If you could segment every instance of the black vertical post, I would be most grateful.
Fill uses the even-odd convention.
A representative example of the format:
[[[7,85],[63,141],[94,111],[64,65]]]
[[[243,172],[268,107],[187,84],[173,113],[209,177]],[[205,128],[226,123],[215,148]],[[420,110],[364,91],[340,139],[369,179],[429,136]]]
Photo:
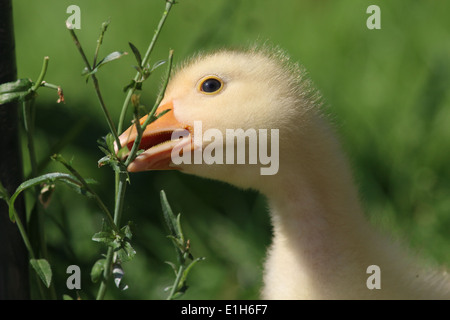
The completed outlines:
[[[29,299],[28,254],[16,225],[9,220],[7,204],[0,199],[0,300],[11,299]],[[18,133],[18,114],[19,106],[16,102],[3,105],[0,105],[0,180],[11,195],[21,182],[23,177],[21,151]],[[12,5],[12,0],[0,0],[0,84],[16,80],[17,74],[16,68]],[[16,209],[21,218],[25,223],[23,198],[17,202]]]

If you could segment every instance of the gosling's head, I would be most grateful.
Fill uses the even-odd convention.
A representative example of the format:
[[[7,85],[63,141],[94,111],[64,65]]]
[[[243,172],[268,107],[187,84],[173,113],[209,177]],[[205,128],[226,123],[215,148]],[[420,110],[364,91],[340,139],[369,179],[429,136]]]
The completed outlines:
[[[252,50],[248,51],[221,51],[206,55],[200,55],[185,63],[172,77],[166,89],[165,96],[156,113],[169,109],[167,113],[146,128],[140,147],[146,150],[129,165],[128,170],[132,172],[148,170],[178,169],[184,172],[228,182],[241,187],[256,188],[262,176],[276,174],[281,161],[279,152],[286,152],[293,140],[300,138],[299,132],[308,119],[314,104],[314,93],[304,75],[304,71],[293,63],[282,53],[265,50]],[[127,144],[130,149],[136,137],[136,129],[132,126],[119,137],[123,146]],[[268,157],[261,157],[261,147],[266,149],[265,153]],[[245,150],[239,150],[243,146],[237,141],[245,141]],[[239,160],[239,152],[245,152],[245,157]],[[191,160],[190,165],[186,161],[189,155]],[[268,168],[265,172],[261,171],[263,167]],[[174,162],[174,154],[179,156]],[[235,154],[229,155],[233,149]],[[266,136],[267,142],[262,141]],[[223,159],[221,164],[219,158]]]

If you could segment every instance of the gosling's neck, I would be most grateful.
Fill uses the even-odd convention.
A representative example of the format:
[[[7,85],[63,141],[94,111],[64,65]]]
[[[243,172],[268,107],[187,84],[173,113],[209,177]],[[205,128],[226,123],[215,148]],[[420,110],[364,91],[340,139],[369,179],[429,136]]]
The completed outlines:
[[[414,298],[423,297],[414,293],[418,286],[416,277],[420,272],[410,267],[409,260],[387,241],[378,235],[367,222],[362,211],[350,169],[338,143],[325,123],[319,118],[313,127],[303,129],[304,136],[296,140],[300,145],[284,148],[280,157],[280,172],[263,192],[267,196],[271,212],[274,236],[272,245],[269,250],[265,268],[263,298],[272,299],[339,299]],[[378,265],[381,269],[381,289],[368,289],[366,282],[369,276],[366,269],[371,265]]]

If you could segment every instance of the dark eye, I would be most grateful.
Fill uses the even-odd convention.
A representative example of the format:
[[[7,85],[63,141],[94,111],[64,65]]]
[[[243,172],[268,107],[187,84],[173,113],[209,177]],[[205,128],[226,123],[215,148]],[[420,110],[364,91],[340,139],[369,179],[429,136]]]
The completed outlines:
[[[214,77],[208,77],[200,83],[200,88],[199,86],[200,91],[205,92],[203,93],[211,94],[216,93],[221,90],[223,86],[223,82],[221,79]]]

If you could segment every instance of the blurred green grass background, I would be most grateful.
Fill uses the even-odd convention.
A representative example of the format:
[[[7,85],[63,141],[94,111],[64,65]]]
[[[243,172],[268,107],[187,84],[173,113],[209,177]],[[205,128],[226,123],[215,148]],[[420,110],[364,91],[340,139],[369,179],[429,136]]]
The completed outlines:
[[[256,42],[268,41],[284,49],[307,68],[313,81],[323,95],[351,160],[368,216],[375,224],[407,242],[430,261],[450,266],[450,168],[449,164],[450,130],[450,20],[450,1],[393,1],[315,0],[297,1],[179,0],[170,15],[153,56],[153,62],[167,57],[168,49],[175,49],[175,62],[180,62],[196,52],[225,47],[244,47]],[[149,172],[133,175],[127,195],[123,223],[131,219],[135,224],[133,244],[137,252],[136,258],[124,266],[127,291],[122,292],[110,285],[106,298],[125,299],[159,299],[167,297],[164,288],[172,283],[174,273],[164,261],[175,261],[175,252],[166,236],[159,200],[159,190],[164,189],[175,212],[182,212],[182,222],[195,256],[205,256],[206,260],[194,268],[189,279],[190,287],[184,299],[252,299],[258,297],[265,251],[270,242],[271,232],[265,200],[254,192],[238,190],[228,185],[172,172]],[[46,81],[63,86],[66,99],[65,105],[56,105],[56,94],[42,89],[38,101],[36,141],[39,160],[47,157],[67,133],[75,133],[61,152],[85,176],[99,181],[96,189],[111,207],[113,196],[113,174],[109,168],[97,168],[97,160],[103,156],[95,141],[108,131],[91,85],[86,85],[80,74],[84,65],[64,25],[67,7],[73,3],[81,7],[81,29],[77,33],[87,53],[93,54],[102,21],[110,19],[111,23],[105,37],[100,56],[116,50],[130,51],[127,43],[132,42],[144,53],[165,5],[163,0],[141,1],[68,1],[64,0],[16,1],[14,7],[16,50],[19,77],[37,78],[44,55],[51,57]],[[89,280],[90,268],[106,249],[90,239],[101,227],[101,214],[92,202],[61,186],[56,191],[47,213],[47,235],[58,294],[76,295],[65,286],[67,265],[80,265],[82,274],[81,298],[93,298],[99,288]],[[98,75],[101,87],[113,118],[118,120],[120,109],[125,96],[122,89],[135,74],[133,56],[129,55],[103,68]],[[162,75],[161,70],[145,85],[141,102],[151,107]],[[381,30],[368,30],[366,9],[372,3],[381,7]],[[43,171],[63,171],[61,167],[51,163]]]

